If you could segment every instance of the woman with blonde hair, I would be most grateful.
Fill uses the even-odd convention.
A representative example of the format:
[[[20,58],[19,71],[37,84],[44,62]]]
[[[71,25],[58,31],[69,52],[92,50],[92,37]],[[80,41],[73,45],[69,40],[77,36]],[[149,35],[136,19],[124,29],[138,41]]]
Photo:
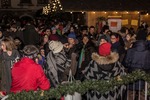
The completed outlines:
[[[1,93],[3,96],[4,92],[6,94],[10,92],[11,82],[11,69],[14,63],[18,61],[20,57],[20,55],[18,51],[17,52],[16,47],[12,38],[8,37],[7,37],[3,39],[1,43],[2,53],[0,55],[0,70],[1,78],[0,91],[2,91]]]

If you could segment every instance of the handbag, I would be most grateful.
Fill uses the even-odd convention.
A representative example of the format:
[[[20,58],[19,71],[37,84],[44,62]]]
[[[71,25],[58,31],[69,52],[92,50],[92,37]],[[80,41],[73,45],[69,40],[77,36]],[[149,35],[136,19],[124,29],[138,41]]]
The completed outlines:
[[[77,92],[76,91],[73,95],[67,94],[65,97],[64,95],[64,100],[82,100],[81,94]],[[70,68],[69,73],[68,82],[71,82],[72,84],[73,80],[75,80],[73,76],[72,77],[72,72]]]

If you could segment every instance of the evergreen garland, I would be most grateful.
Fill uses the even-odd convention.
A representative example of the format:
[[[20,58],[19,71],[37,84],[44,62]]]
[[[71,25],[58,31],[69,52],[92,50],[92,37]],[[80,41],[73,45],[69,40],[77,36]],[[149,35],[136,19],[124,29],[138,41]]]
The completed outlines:
[[[86,80],[82,82],[78,81],[76,81],[72,83],[68,83],[60,85],[56,88],[50,88],[49,90],[45,91],[40,90],[35,92],[36,91],[31,91],[27,92],[23,91],[19,93],[13,94],[9,94],[9,96],[8,100],[49,100],[50,98],[54,98],[59,99],[64,95],[70,94],[74,94],[74,92],[78,92],[82,94],[86,93],[89,90],[94,90],[98,91],[102,94],[108,91],[112,91],[116,86],[120,86],[120,85],[132,83],[140,79],[147,81],[149,84],[150,82],[150,74],[147,74],[143,71],[138,70],[124,76],[118,76],[109,80]],[[150,93],[150,90],[147,91]]]

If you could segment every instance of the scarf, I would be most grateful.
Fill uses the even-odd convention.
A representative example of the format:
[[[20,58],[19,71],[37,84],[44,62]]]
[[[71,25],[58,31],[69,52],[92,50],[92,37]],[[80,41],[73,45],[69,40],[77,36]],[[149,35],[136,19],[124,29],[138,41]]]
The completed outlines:
[[[54,53],[53,55],[52,51],[50,51],[47,56],[47,61],[48,67],[47,71],[48,69],[48,76],[52,82],[55,87],[57,86],[58,83],[59,85],[58,76],[57,69],[58,71],[54,57]]]
[[[81,68],[81,65],[84,60],[85,49],[84,51],[85,47],[85,45],[84,45],[81,51],[79,59],[79,68]]]
[[[61,52],[54,54],[53,54],[51,50],[47,56],[48,71],[50,80],[52,81],[54,86],[55,86],[56,88],[59,83],[60,78],[59,80],[58,77],[58,71],[62,72],[63,73],[67,67],[70,67],[71,63],[71,61],[67,59],[66,54],[65,56],[65,52]]]

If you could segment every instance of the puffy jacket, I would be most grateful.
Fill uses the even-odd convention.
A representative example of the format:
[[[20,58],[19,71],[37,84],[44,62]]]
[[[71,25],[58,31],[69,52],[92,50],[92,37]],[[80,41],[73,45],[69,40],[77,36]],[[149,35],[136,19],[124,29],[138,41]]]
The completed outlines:
[[[50,88],[50,84],[48,79],[47,79],[41,66],[35,63],[32,59],[25,57],[20,60],[20,61],[15,64],[14,65],[12,69],[12,81],[11,92],[19,92],[24,90],[26,91],[33,90],[37,90],[39,88],[43,90],[48,90]]]
[[[146,46],[147,46],[145,41],[141,40],[137,41],[134,43],[132,48],[127,50],[127,54],[125,58],[125,65],[128,69],[129,73],[135,70],[142,70],[146,72],[149,72],[150,70],[150,60],[149,62],[150,56],[150,51],[148,50]],[[143,85],[145,85],[144,81],[140,80],[141,81],[137,81],[133,84],[135,85],[131,84],[129,85],[129,89],[132,90],[133,90],[133,86],[134,86],[134,90],[139,90],[144,89],[145,86]],[[140,87],[139,85],[140,83]]]
[[[146,71],[150,70],[150,60],[149,62],[150,56],[150,52],[147,48],[146,46],[147,46],[145,41],[139,40],[141,41],[136,41],[132,48],[127,50],[127,53],[125,59],[125,66],[128,67],[129,71],[129,72],[133,71],[137,69],[145,70]]]

